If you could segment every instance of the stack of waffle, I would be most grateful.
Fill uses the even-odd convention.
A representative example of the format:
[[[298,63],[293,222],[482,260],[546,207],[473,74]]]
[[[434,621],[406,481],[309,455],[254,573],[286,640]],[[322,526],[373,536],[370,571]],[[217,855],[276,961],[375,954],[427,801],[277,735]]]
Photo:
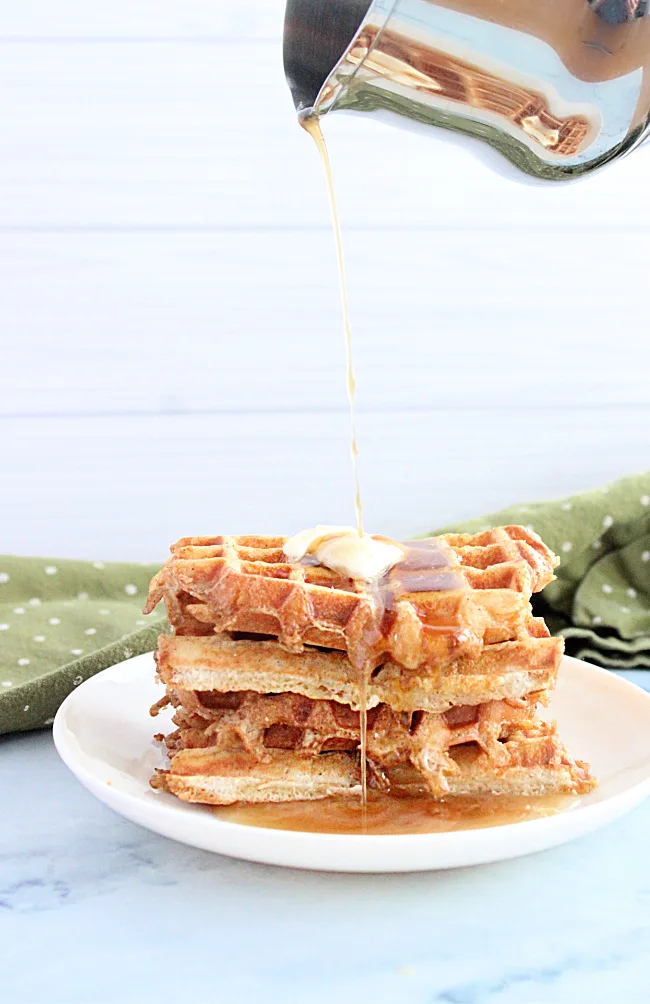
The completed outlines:
[[[352,579],[316,563],[287,561],[284,537],[195,537],[183,539],[171,548],[171,558],[152,581],[146,613],[163,599],[174,634],[160,636],[155,662],[167,693],[152,709],[152,715],[171,703],[176,730],[164,738],[169,754],[169,768],[157,772],[151,783],[189,801],[217,804],[301,800],[361,794],[361,710],[367,709],[367,763],[369,788],[438,797],[482,793],[528,795],[589,791],[595,783],[586,764],[572,760],[559,740],[555,725],[536,716],[536,706],[545,705],[555,684],[563,650],[562,640],[550,637],[544,621],[531,615],[530,596],[550,582],[557,559],[533,532],[512,525],[474,535],[447,535],[406,546],[405,558],[378,585]]]

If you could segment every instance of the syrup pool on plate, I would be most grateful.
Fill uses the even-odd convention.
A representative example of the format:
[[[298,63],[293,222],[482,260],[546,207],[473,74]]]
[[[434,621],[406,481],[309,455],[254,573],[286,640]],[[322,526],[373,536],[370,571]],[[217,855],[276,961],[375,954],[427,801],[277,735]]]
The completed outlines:
[[[441,833],[501,826],[551,816],[567,809],[577,803],[578,797],[564,794],[537,797],[484,795],[472,796],[455,796],[445,800],[422,797],[398,797],[384,793],[369,792],[364,812],[359,799],[352,797],[335,797],[323,800],[255,805],[240,804],[216,807],[211,810],[220,820],[258,827],[302,832],[353,835],[396,835]]]

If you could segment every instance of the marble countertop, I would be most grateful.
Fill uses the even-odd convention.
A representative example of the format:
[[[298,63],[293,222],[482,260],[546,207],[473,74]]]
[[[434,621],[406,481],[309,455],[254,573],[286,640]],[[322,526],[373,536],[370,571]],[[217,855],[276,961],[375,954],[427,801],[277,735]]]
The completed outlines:
[[[0,410],[6,490],[0,499],[0,551],[155,561],[168,541],[216,526],[237,533],[349,522],[351,494],[339,305],[326,194],[315,153],[297,126],[281,64],[282,0],[84,3],[32,1],[5,6],[0,76],[12,98],[0,107],[4,143],[0,172],[0,283],[8,344],[0,371]],[[243,1004],[565,1004],[650,1001],[650,802],[598,834],[529,858],[448,873],[370,876],[296,872],[218,857],[165,840],[116,816],[81,787],[57,757],[49,732],[0,738],[0,999],[3,1004],[228,1004],[239,994]],[[640,156],[576,189],[513,186],[485,171],[460,147],[435,147],[417,133],[394,133],[341,115],[328,131],[342,213],[354,320],[363,480],[369,526],[407,536],[521,500],[569,494],[628,473],[647,463],[650,422],[646,304],[632,297],[621,320],[620,290],[644,285],[650,201],[636,198],[648,179]],[[151,504],[161,469],[201,475],[199,489],[167,494],[163,506]],[[299,492],[277,489],[278,454]],[[551,291],[557,324],[539,304],[540,290]],[[601,282],[603,253],[608,255],[608,282]],[[202,361],[184,381],[188,359]]]
[[[80,786],[57,757],[49,732],[6,737],[1,741],[0,932],[2,940],[2,999],[8,1004],[148,1004],[177,999],[198,1004],[231,1001],[234,995],[259,1004],[555,1004],[648,1001],[650,938],[650,801],[615,824],[564,847],[519,860],[445,873],[365,876],[302,872],[251,864],[198,851],[156,836],[112,813]],[[650,688],[650,672],[627,675]]]

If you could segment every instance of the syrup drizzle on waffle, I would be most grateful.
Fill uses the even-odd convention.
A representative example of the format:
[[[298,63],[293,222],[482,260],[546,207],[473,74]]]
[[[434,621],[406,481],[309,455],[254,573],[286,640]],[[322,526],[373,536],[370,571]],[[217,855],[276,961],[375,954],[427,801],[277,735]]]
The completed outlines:
[[[405,557],[387,572],[382,589],[386,595],[385,605],[389,610],[400,597],[410,593],[427,592],[467,588],[467,584],[459,569],[459,562],[452,550],[440,538],[427,538],[402,543]]]
[[[366,823],[367,805],[367,770],[368,688],[371,674],[376,667],[377,655],[394,626],[394,612],[397,603],[404,595],[452,589],[469,588],[461,573],[458,559],[452,550],[443,540],[436,538],[400,543],[404,557],[378,579],[368,585],[368,591],[374,606],[373,622],[360,643],[350,655],[350,661],[358,673],[360,701],[360,738],[359,749],[361,778],[362,830]],[[313,556],[307,556],[308,563],[313,563]],[[382,537],[387,543],[395,543]]]
[[[372,591],[377,613],[377,637],[367,639],[368,649],[362,664],[356,668],[360,674],[361,711],[360,716],[360,743],[362,802],[362,827],[367,827],[367,693],[370,676],[375,667],[373,655],[378,643],[392,630],[394,619],[393,612],[398,601],[404,594],[452,589],[468,588],[458,569],[458,561],[451,549],[441,540],[433,538],[404,543],[404,558],[376,582]]]

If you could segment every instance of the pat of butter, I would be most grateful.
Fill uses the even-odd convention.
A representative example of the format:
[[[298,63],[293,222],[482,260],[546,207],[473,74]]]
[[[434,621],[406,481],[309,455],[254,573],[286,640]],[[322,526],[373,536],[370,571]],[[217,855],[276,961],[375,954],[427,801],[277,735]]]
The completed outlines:
[[[288,540],[284,546],[284,552],[290,562],[298,562],[307,555],[313,556],[317,562],[350,578],[370,581],[379,577],[400,561],[404,555],[403,549],[396,544],[374,538],[365,534],[361,537],[353,527],[347,527],[321,525],[312,529],[303,531]]]

